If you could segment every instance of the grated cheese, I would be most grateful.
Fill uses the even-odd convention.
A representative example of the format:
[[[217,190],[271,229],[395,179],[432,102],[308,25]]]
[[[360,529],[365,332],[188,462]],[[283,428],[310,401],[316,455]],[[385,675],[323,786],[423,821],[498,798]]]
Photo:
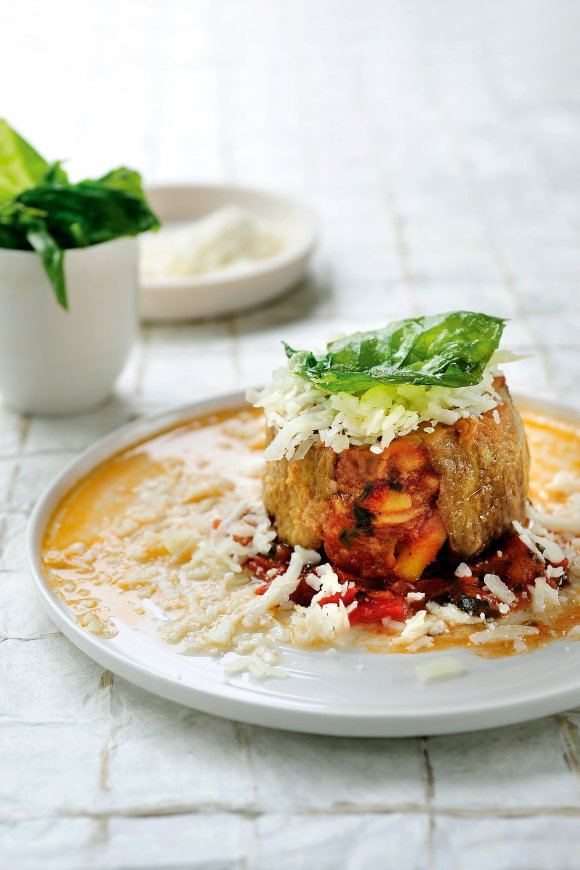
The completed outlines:
[[[136,596],[168,642],[180,645],[180,651],[224,656],[225,677],[247,673],[252,679],[283,676],[281,645],[291,643],[306,646],[340,648],[349,636],[349,616],[357,607],[356,600],[346,607],[343,602],[319,605],[324,598],[344,593],[348,587],[317,552],[296,547],[282,576],[274,568],[269,574],[270,586],[262,596],[256,596],[256,580],[243,566],[249,557],[268,554],[277,536],[261,500],[255,453],[233,481],[205,469],[193,479],[188,470],[169,463],[163,473],[136,486],[136,509],[127,510],[90,546],[77,541],[62,551],[50,551],[44,558],[60,584],[59,589],[72,598],[76,588],[67,578],[72,570],[90,582],[105,575],[118,589]],[[496,575],[487,574],[483,583],[499,601],[500,619],[487,624],[484,614],[475,617],[452,604],[420,603],[421,609],[402,622],[384,618],[385,641],[397,651],[419,652],[434,648],[436,637],[453,630],[476,646],[505,641],[513,642],[515,652],[526,652],[526,638],[539,633],[537,628],[525,624],[532,612],[538,621],[567,597],[540,577],[522,594],[529,607],[510,612],[516,597]],[[571,595],[577,595],[580,566],[576,551],[535,520],[528,526],[513,524],[524,543],[543,562],[548,580],[571,574]],[[112,637],[117,630],[113,621],[87,597],[77,619],[91,632]],[[261,422],[240,417],[228,423],[228,431],[250,450],[257,441]],[[313,601],[308,607],[297,606],[289,599],[302,578],[314,590]],[[555,476],[552,491],[574,498],[575,479]],[[462,562],[454,572],[458,578],[472,576],[468,565]],[[406,596],[409,603],[424,602],[426,594],[413,591]],[[580,626],[570,630],[569,638],[580,637]],[[561,564],[566,557],[570,563],[564,570]]]
[[[429,649],[433,647],[434,643],[433,638],[427,635],[424,635],[416,640],[409,644],[407,648],[410,652],[416,652],[422,649]]]
[[[543,577],[537,577],[533,586],[527,586],[531,597],[532,607],[533,613],[542,613],[549,609],[560,606],[560,600],[558,590],[551,587]]]
[[[384,617],[381,621],[382,625],[386,628],[396,632],[401,632],[404,628],[406,623],[400,621],[394,620],[388,617]]]
[[[397,643],[408,644],[422,636],[428,634],[430,625],[426,618],[428,614],[426,610],[420,610],[413,616],[406,620],[404,627],[399,636],[393,640]]]
[[[264,456],[267,461],[304,457],[314,443],[321,443],[339,453],[353,445],[370,445],[371,452],[380,453],[396,438],[418,429],[423,423],[452,425],[464,417],[477,416],[496,408],[501,399],[493,387],[494,369],[490,363],[479,385],[460,388],[425,387],[404,384],[372,387],[360,397],[345,393],[327,394],[285,366],[275,371],[269,384],[261,391],[249,390],[246,398],[253,405],[264,409],[268,426],[275,430],[275,437],[265,450]]]
[[[329,603],[322,606],[315,604],[305,607],[297,607],[291,617],[292,635],[294,642],[309,644],[321,641],[326,642],[334,642],[349,630],[350,626],[347,609],[340,600],[338,603]]]
[[[501,579],[497,575],[491,574],[486,574],[484,577],[484,584],[495,597],[501,602],[505,604],[509,607],[516,603],[517,597]]]
[[[460,578],[464,578],[472,576],[472,572],[469,566],[465,562],[461,562],[457,567],[454,573],[456,577]]]
[[[443,656],[429,662],[419,664],[414,667],[415,673],[419,680],[426,683],[457,676],[464,673],[465,669],[463,665],[458,659],[448,656]]]
[[[440,605],[432,601],[427,603],[426,607],[429,612],[450,625],[458,625],[477,624],[480,622],[480,618],[472,615],[462,610],[453,604]]]
[[[580,493],[576,492],[569,496],[566,503],[558,507],[558,509],[550,512],[536,508],[530,508],[530,514],[535,521],[551,532],[567,533],[572,535],[576,535],[580,534]]]
[[[560,546],[550,537],[546,534],[542,534],[534,532],[532,526],[526,528],[519,521],[513,521],[513,525],[521,540],[542,562],[550,562],[556,565],[560,564],[565,558],[565,554]]]
[[[568,470],[557,472],[552,479],[546,485],[546,490],[550,493],[558,495],[572,495],[580,492],[580,475],[574,473]]]
[[[250,627],[256,624],[265,613],[273,607],[290,606],[289,597],[297,588],[303,568],[310,564],[314,565],[320,562],[320,556],[317,552],[297,546],[292,553],[288,568],[284,574],[277,577],[272,581],[267,591],[257,599],[249,608],[242,621],[245,627]]]
[[[503,625],[491,624],[486,630],[469,635],[470,642],[476,645],[482,645],[506,641],[515,641],[530,635],[534,635],[539,633],[539,629],[531,626],[506,624]]]
[[[147,277],[167,277],[194,276],[220,272],[234,268],[247,268],[250,264],[271,258],[280,253],[284,246],[284,241],[276,226],[248,209],[229,204],[195,221],[170,224],[154,234],[148,233],[141,239],[141,274]]]

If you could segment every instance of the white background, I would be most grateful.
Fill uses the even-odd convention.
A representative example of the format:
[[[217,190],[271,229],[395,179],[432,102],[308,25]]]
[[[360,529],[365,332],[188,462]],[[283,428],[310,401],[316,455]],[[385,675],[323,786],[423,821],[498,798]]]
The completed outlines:
[[[267,309],[213,324],[147,328],[112,402],[96,413],[60,422],[0,415],[0,866],[22,868],[392,868],[573,869],[580,865],[580,714],[576,711],[527,725],[453,738],[356,741],[290,735],[212,719],[145,694],[101,670],[71,646],[40,612],[24,563],[23,532],[29,510],[48,479],[85,444],[137,414],[260,381],[280,356],[280,337],[295,345],[322,340],[334,328],[378,325],[395,316],[465,307],[509,316],[506,344],[535,356],[513,368],[509,382],[529,393],[580,403],[580,171],[580,5],[576,2],[504,2],[244,0],[240,2],[4,0],[1,7],[0,112],[50,158],[67,158],[72,175],[99,174],[121,163],[137,166],[148,181],[230,181],[287,191],[312,204],[321,222],[321,244],[309,280],[294,294]]]

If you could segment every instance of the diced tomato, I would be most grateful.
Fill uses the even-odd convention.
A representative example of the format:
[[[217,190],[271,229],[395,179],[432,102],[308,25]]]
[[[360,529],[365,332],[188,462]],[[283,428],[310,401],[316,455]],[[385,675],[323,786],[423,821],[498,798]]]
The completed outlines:
[[[546,565],[538,560],[515,534],[498,544],[486,555],[469,563],[473,575],[460,578],[453,576],[453,565],[441,566],[440,576],[423,578],[410,582],[399,579],[363,580],[350,572],[333,566],[341,584],[349,584],[344,592],[326,596],[317,603],[321,606],[343,602],[346,608],[356,600],[357,605],[348,616],[351,624],[378,622],[386,617],[401,622],[418,607],[423,607],[429,601],[451,602],[471,613],[496,613],[497,600],[482,582],[486,573],[497,574],[518,596],[539,576],[546,576]],[[278,545],[273,555],[267,556],[258,555],[248,560],[245,564],[262,584],[255,588],[256,595],[263,595],[275,577],[282,575],[287,569],[292,550],[285,545]],[[312,570],[312,566],[306,566],[303,570],[297,587],[290,597],[294,603],[304,607],[310,606],[316,591],[305,579]],[[408,592],[422,592],[426,595],[417,606],[406,601]],[[565,575],[561,578],[551,578],[546,581],[556,588],[566,581]],[[568,564],[565,559],[560,566],[565,569]]]
[[[357,587],[353,585],[343,593],[337,593],[331,596],[325,597],[318,602],[321,607],[326,604],[335,603],[342,601],[345,606],[347,606],[353,602],[357,594]]]
[[[278,576],[284,573],[287,569],[291,551],[287,548],[282,546],[278,546],[274,557],[259,555],[254,556],[247,560],[244,564],[259,580],[271,580],[274,576]],[[268,577],[269,572],[275,572]],[[286,559],[286,550],[288,554]]]
[[[372,597],[366,596],[363,598],[357,598],[357,606],[349,615],[349,620],[351,624],[356,624],[364,622],[378,622],[384,618],[388,618],[398,621],[403,621],[406,617],[408,607],[406,602],[393,596],[389,598],[384,596],[378,597]]]
[[[360,579],[355,575],[343,570],[343,569],[333,566],[333,570],[337,575],[341,584],[347,582],[351,582],[356,584],[360,584]]]
[[[305,580],[303,575],[295,591],[290,596],[290,600],[302,606],[307,607],[309,606],[315,593],[315,591]],[[307,572],[303,572],[304,576]]]

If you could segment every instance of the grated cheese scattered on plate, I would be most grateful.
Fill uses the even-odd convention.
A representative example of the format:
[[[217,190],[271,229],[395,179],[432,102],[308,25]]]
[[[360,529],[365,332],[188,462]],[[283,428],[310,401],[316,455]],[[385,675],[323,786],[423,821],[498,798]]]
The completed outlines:
[[[420,681],[427,683],[458,676],[464,673],[465,669],[463,665],[458,659],[448,656],[443,656],[427,662],[418,664],[414,666],[415,674]]]
[[[347,606],[341,601],[319,605],[322,600],[345,592],[347,587],[328,563],[322,563],[319,552],[296,547],[283,574],[274,571],[265,594],[256,595],[258,582],[244,566],[248,558],[269,553],[276,536],[261,499],[254,453],[250,464],[236,470],[236,480],[205,471],[193,476],[170,461],[155,479],[147,479],[136,487],[136,506],[124,512],[89,546],[77,541],[64,550],[49,551],[44,558],[66,594],[69,572],[80,572],[87,581],[107,575],[122,593],[135,593],[163,637],[184,652],[224,656],[225,679],[245,673],[256,679],[284,677],[282,648],[284,644],[340,650],[355,633],[348,618],[357,606],[356,600]],[[409,592],[406,600],[421,607],[403,622],[383,619],[385,642],[393,651],[419,653],[433,649],[437,637],[451,632],[476,647],[502,642],[512,643],[515,652],[526,652],[526,640],[540,633],[533,621],[540,625],[569,596],[580,596],[577,552],[568,540],[540,525],[533,512],[529,525],[514,523],[516,532],[545,568],[546,577],[537,577],[524,594],[526,609],[510,610],[517,598],[496,574],[485,574],[484,584],[497,600],[501,616],[490,622],[483,614],[475,616],[449,603],[424,602],[425,593]],[[77,618],[85,628],[108,638],[115,634],[115,623],[88,600]],[[246,444],[249,455],[261,423],[252,416],[240,417],[228,422],[232,436]],[[418,666],[426,682],[459,673],[460,663],[444,657]],[[297,606],[290,598],[302,578],[315,591],[309,607]],[[576,483],[568,477],[555,479],[554,490],[572,500],[576,494]],[[548,583],[567,573],[570,578],[569,586],[558,590]],[[472,576],[469,566],[462,562],[454,573],[459,578]],[[569,631],[568,638],[580,638],[579,625]]]
[[[497,575],[491,574],[486,574],[484,577],[484,584],[495,597],[501,602],[509,607],[516,603],[517,597],[501,579]]]

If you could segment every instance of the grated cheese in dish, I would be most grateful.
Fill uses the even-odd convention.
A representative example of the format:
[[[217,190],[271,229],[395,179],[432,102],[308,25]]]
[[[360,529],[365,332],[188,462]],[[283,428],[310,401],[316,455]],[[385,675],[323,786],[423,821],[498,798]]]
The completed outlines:
[[[285,366],[275,371],[269,384],[262,391],[248,390],[247,399],[255,407],[264,408],[267,424],[277,433],[264,452],[266,461],[303,457],[314,443],[319,442],[339,453],[352,445],[370,445],[371,452],[380,453],[397,437],[406,435],[427,423],[426,431],[432,431],[437,423],[452,425],[463,417],[480,415],[495,408],[502,401],[493,387],[496,362],[510,358],[498,354],[487,367],[480,385],[459,388],[427,387],[402,384],[373,387],[359,397],[345,393],[327,394]]]
[[[246,208],[230,205],[219,209],[198,220],[166,226],[157,232],[144,235],[141,240],[141,260],[140,267],[142,275],[150,278],[177,277],[205,275],[247,266],[276,256],[284,249],[285,242],[278,228],[273,224]]]

